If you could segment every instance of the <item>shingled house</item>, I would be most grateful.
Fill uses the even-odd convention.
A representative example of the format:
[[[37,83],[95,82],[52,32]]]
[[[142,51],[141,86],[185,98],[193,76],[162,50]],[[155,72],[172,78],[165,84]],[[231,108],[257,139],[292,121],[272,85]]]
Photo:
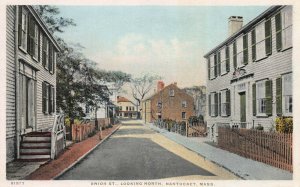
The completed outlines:
[[[51,134],[49,130],[52,128],[55,116],[56,106],[55,107],[56,93],[56,54],[60,49],[57,43],[47,28],[46,24],[42,20],[32,6],[14,6],[10,5],[6,7],[6,93],[6,138],[7,162],[17,159],[50,159],[50,148]]]
[[[223,125],[228,125],[243,128],[250,128],[262,126],[266,131],[273,127],[276,116],[293,116],[292,67],[292,34],[293,23],[292,18],[292,6],[272,6],[244,26],[242,26],[243,18],[238,16],[233,16],[229,18],[229,35],[227,39],[211,50],[205,55],[208,73],[207,90],[207,103],[208,109],[207,118],[207,122],[209,129],[209,134],[212,140],[216,140],[218,126]]]

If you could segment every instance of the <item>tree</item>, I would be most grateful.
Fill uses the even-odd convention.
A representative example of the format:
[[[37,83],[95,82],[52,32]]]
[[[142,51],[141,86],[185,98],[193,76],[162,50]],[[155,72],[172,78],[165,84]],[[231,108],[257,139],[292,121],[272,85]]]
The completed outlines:
[[[41,17],[43,21],[47,24],[48,28],[52,34],[56,32],[64,32],[63,29],[64,28],[70,26],[76,26],[76,25],[73,20],[74,19],[60,17],[59,15],[60,13],[59,8],[55,6],[45,5],[37,5],[32,7],[34,7],[34,8]]]
[[[139,107],[141,103],[141,102],[145,97],[151,90],[154,86],[156,81],[162,78],[156,75],[144,74],[146,75],[144,75],[140,77],[131,79],[131,90],[133,98],[137,101],[137,108],[139,111]]]

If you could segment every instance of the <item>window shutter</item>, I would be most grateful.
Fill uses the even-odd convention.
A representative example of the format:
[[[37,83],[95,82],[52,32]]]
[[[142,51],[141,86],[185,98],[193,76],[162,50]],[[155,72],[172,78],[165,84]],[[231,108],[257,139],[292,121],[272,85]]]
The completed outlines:
[[[31,26],[32,20],[30,15],[28,15],[28,22],[27,27],[28,25],[27,32],[27,52],[31,55],[32,55],[31,42],[31,31],[32,33],[31,29],[32,31]]]
[[[281,78],[277,78],[276,81],[276,110],[277,116],[282,116],[282,78],[280,77]]]
[[[218,74],[217,69],[217,54],[214,54],[214,75],[216,78]]]
[[[21,46],[22,44],[21,45],[22,41],[22,6],[19,6],[19,13],[18,17],[19,15],[18,30],[18,45]]]
[[[45,68],[46,64],[46,57],[47,59],[46,54],[45,52],[47,47],[46,41],[46,38],[43,34],[42,41],[42,63]]]
[[[52,73],[53,71],[52,72],[53,62],[53,48],[52,44],[49,44],[49,50],[48,55],[49,59],[48,66],[50,72]]]
[[[282,48],[282,37],[281,33],[282,31],[282,27],[281,23],[282,25],[281,18],[281,13],[279,13],[275,16],[275,20],[276,36],[276,47],[277,51],[280,51]]]
[[[248,64],[248,36],[246,33],[243,37],[243,63],[244,65]]]
[[[253,116],[256,116],[256,85],[255,82],[252,86],[252,103],[253,109],[252,107],[253,111]]]
[[[209,94],[208,102],[209,116],[211,116],[211,94]]]
[[[48,95],[48,104],[49,102],[48,107],[48,113],[51,114],[52,112],[52,90],[50,84],[47,89],[48,89],[49,94]]]
[[[218,74],[220,77],[221,73],[221,55],[219,50],[217,57],[218,57]]]
[[[233,61],[234,69],[238,68],[237,67],[237,49],[235,48],[237,48],[236,44],[236,40],[233,44]]]
[[[265,91],[266,95],[266,114],[269,116],[273,115],[272,114],[272,80],[267,80],[265,83],[266,93]]]
[[[218,116],[218,93],[216,93],[214,94],[215,104],[215,116]]]
[[[272,52],[272,44],[271,29],[271,21],[269,18],[265,23],[265,45],[266,55],[270,55]]]
[[[226,111],[226,115],[229,116],[231,115],[231,107],[230,94],[230,90],[226,90],[226,104],[227,102]]]
[[[252,61],[255,61],[256,59],[256,35],[255,30],[254,28],[251,32],[251,38],[252,52]]]
[[[51,86],[52,92],[51,90],[53,100],[52,98],[52,112],[55,113],[56,112],[55,107],[55,100],[56,102],[55,97],[55,91],[54,86]]]
[[[229,52],[229,48],[230,47],[226,46],[226,72],[230,72],[230,61]]]
[[[210,80],[210,66],[211,68],[210,58],[208,56],[208,80]]]
[[[46,109],[46,98],[45,100],[46,92],[46,85],[44,81],[42,84],[42,112],[45,113]]]
[[[218,99],[218,112],[221,117],[221,92],[217,94],[219,95]]]

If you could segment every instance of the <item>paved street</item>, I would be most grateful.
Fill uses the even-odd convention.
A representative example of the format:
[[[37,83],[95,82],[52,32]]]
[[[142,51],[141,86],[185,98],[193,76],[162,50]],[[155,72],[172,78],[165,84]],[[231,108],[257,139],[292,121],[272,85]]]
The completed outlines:
[[[222,168],[206,160],[195,153],[168,139],[156,132],[134,121],[129,121],[124,123],[120,129],[104,143],[100,145],[97,149],[85,158],[85,159],[58,179],[63,180],[136,180],[159,179],[238,179],[233,174]]]

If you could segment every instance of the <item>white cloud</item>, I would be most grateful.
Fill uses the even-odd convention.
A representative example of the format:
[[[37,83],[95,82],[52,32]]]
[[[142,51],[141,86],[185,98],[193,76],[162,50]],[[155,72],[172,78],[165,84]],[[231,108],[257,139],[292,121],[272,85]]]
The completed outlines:
[[[143,73],[153,73],[162,76],[167,84],[173,82],[177,82],[180,87],[195,85],[201,85],[205,83],[206,73],[206,66],[203,60],[203,53],[201,49],[201,44],[191,41],[180,41],[177,37],[169,40],[165,39],[151,39],[139,34],[132,33],[120,38],[112,51],[99,51],[99,53],[91,57],[94,60],[99,63],[100,68],[114,70],[119,70],[130,73],[137,76]]]

